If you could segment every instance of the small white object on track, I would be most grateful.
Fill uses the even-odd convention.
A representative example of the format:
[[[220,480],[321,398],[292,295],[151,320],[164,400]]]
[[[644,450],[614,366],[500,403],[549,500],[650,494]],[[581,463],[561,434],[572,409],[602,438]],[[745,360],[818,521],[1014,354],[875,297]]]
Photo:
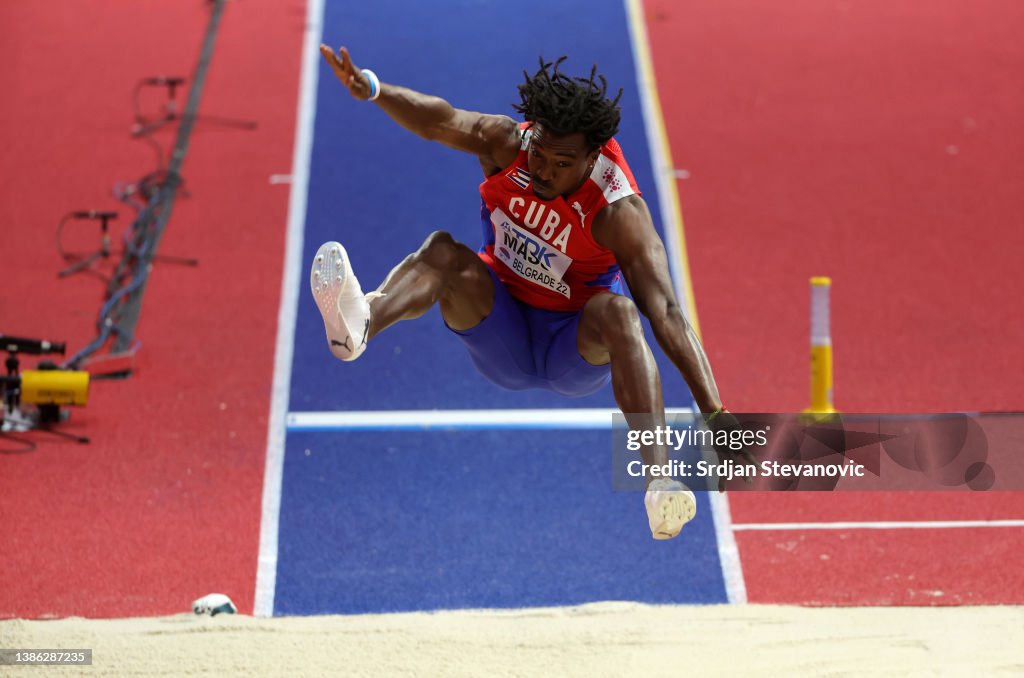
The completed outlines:
[[[220,613],[233,614],[237,613],[237,609],[235,605],[227,595],[218,593],[212,593],[198,599],[192,603],[193,612],[198,615],[204,615],[215,616]]]

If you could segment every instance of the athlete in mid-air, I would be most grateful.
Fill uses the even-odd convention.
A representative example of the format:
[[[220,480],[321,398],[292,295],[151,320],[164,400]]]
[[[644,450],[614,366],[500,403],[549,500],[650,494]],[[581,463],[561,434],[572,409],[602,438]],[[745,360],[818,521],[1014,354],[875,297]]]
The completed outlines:
[[[478,252],[440,231],[431,233],[419,249],[396,266],[375,291],[364,295],[342,244],[329,241],[318,250],[311,271],[311,288],[324,319],[330,351],[341,360],[356,360],[375,336],[398,321],[420,317],[437,303],[446,326],[464,343],[477,369],[493,383],[508,389],[544,388],[570,397],[593,393],[611,380],[615,399],[632,429],[665,425],[661,382],[655,359],[644,337],[639,312],[648,317],[658,343],[682,374],[702,412],[709,418],[732,419],[724,409],[705,353],[673,293],[665,250],[615,137],[620,120],[619,97],[607,98],[605,79],[592,70],[589,78],[571,78],[558,71],[563,58],[542,66],[519,87],[521,103],[515,107],[525,121],[456,109],[443,99],[380,81],[372,71],[355,67],[347,50],[321,46],[322,56],[355,99],[372,101],[397,123],[419,136],[477,156],[485,178],[480,187],[485,237]],[[679,481],[649,476],[645,504],[654,539],[672,539],[696,513],[695,496]],[[664,445],[642,449],[645,464],[665,464],[669,459]],[[623,296],[623,277],[634,299]]]

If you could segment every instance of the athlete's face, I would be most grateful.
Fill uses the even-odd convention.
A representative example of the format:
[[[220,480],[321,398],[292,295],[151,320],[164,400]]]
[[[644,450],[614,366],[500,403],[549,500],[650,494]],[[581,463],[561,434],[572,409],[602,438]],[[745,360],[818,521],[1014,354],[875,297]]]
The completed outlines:
[[[537,123],[532,126],[532,134],[528,149],[528,164],[534,194],[543,200],[551,200],[558,196],[570,194],[579,188],[589,176],[599,153],[599,149],[588,151],[584,136],[581,132],[560,136],[546,132],[542,124]]]

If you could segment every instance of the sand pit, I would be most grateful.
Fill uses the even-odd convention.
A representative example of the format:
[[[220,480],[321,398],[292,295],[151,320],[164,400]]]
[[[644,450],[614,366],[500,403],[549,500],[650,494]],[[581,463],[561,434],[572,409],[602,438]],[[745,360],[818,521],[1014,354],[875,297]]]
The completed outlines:
[[[770,606],[650,606],[631,603],[596,603],[579,607],[260,619],[246,616],[219,615],[213,618],[184,614],[166,617],[111,620],[71,619],[0,621],[0,648],[92,648],[93,666],[49,668],[64,675],[115,676],[228,675],[465,676],[730,675],[1024,675],[1024,607],[842,608],[809,608]],[[28,675],[41,669],[4,667],[0,675]]]

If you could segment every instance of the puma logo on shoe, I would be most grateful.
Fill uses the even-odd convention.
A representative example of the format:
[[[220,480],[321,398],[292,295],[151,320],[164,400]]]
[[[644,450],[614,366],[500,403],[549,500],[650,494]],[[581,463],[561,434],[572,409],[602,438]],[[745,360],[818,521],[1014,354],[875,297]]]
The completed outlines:
[[[367,342],[368,336],[368,332],[370,321],[368,317],[364,324],[364,332],[362,340],[359,346],[365,346]]]

